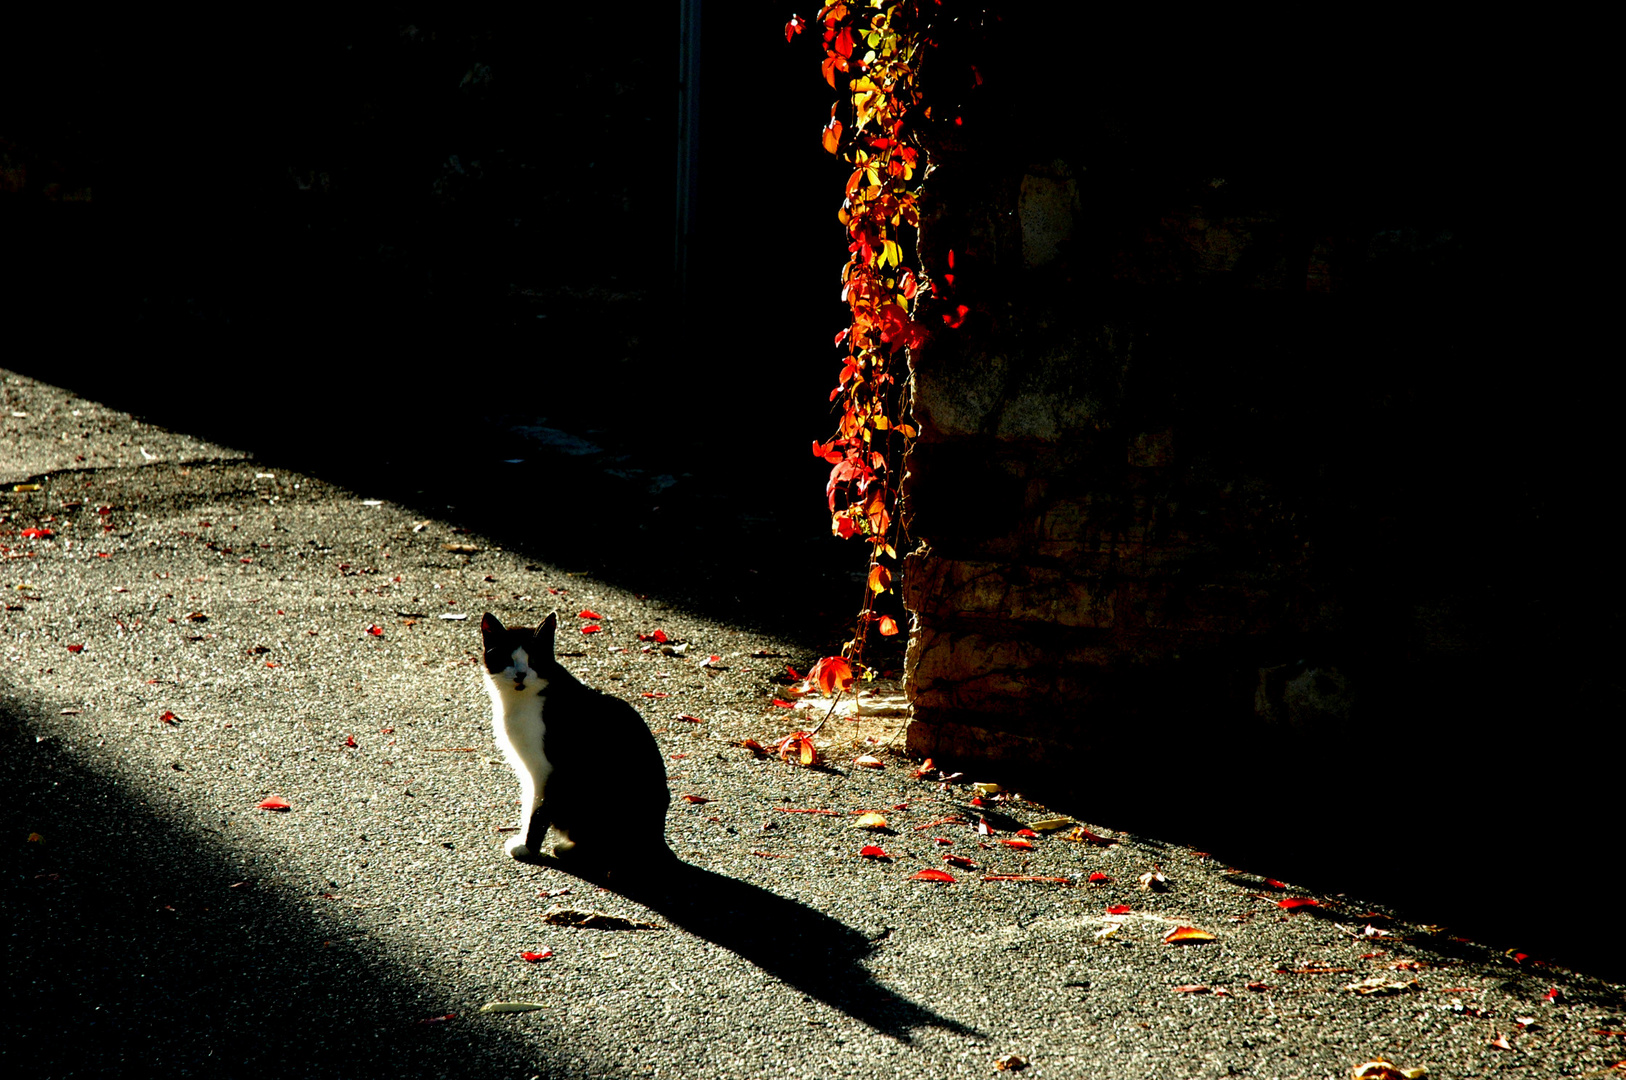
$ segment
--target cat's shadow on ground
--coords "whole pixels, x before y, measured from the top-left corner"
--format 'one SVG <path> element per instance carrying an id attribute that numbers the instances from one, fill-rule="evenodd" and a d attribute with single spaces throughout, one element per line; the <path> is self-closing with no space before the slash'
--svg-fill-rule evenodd
<path id="1" fill-rule="evenodd" d="M 870 938 L 830 916 L 758 886 L 676 860 L 669 867 L 633 883 L 586 878 L 650 909 L 672 925 L 731 951 L 785 983 L 884 1034 L 909 1043 L 916 1028 L 935 1027 L 980 1039 L 983 1033 L 907 999 L 877 981 L 862 963 L 877 947 Z"/>

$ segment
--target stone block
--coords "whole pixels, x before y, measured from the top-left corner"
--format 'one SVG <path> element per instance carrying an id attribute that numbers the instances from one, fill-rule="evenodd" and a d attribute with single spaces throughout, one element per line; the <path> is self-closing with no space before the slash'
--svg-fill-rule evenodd
<path id="1" fill-rule="evenodd" d="M 914 612 L 937 618 L 985 617 L 1019 621 L 1040 621 L 1054 626 L 1104 628 L 1113 625 L 1113 596 L 1098 583 L 1061 569 L 1000 562 L 944 559 L 928 552 L 916 552 L 904 559 L 905 605 Z"/>

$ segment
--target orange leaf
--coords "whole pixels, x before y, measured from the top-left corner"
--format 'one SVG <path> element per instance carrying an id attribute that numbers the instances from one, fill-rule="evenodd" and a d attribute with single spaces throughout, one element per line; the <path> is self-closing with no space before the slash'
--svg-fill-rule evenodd
<path id="1" fill-rule="evenodd" d="M 1277 906 L 1282 909 L 1291 911 L 1306 906 L 1319 906 L 1319 901 L 1311 898 L 1299 897 L 1293 897 L 1278 901 Z"/>
<path id="2" fill-rule="evenodd" d="M 271 796 L 259 803 L 258 807 L 265 810 L 272 811 L 287 811 L 291 810 L 291 804 L 279 796 Z"/>
<path id="3" fill-rule="evenodd" d="M 1217 940 L 1215 935 L 1200 929 L 1189 927 L 1177 927 L 1163 938 L 1164 943 L 1177 944 L 1192 944 Z"/>
<path id="4" fill-rule="evenodd" d="M 1500 1049 L 1509 1050 L 1513 1049 L 1512 1045 L 1508 1040 L 1505 1035 L 1499 1033 L 1493 1038 L 1487 1039 L 1487 1043 L 1492 1046 Z"/>
<path id="5" fill-rule="evenodd" d="M 520 954 L 521 958 L 529 962 L 534 963 L 549 958 L 553 955 L 551 949 L 545 949 L 539 952 L 533 951 L 525 951 Z"/>
<path id="6" fill-rule="evenodd" d="M 1210 989 L 1208 986 L 1199 984 L 1189 984 L 1185 985 L 1172 987 L 1173 992 L 1180 993 L 1200 994 L 1209 993 Z"/>
<path id="7" fill-rule="evenodd" d="M 838 152 L 843 129 L 843 125 L 839 120 L 832 118 L 828 125 L 822 130 L 822 145 L 827 152 L 834 154 Z"/>
<path id="8" fill-rule="evenodd" d="M 911 876 L 911 880 L 917 880 L 950 883 L 954 883 L 956 879 L 945 871 L 932 868 L 919 870 Z"/>
<path id="9" fill-rule="evenodd" d="M 692 804 L 703 804 L 712 801 L 710 798 L 690 793 L 684 793 L 679 797 Z"/>
<path id="10" fill-rule="evenodd" d="M 877 594 L 888 591 L 891 584 L 891 575 L 889 570 L 884 566 L 877 564 L 872 568 L 868 577 L 868 587 Z"/>
<path id="11" fill-rule="evenodd" d="M 1032 849 L 1036 846 L 1030 841 L 1025 839 L 1014 839 L 1002 838 L 1000 842 L 1009 847 L 1024 849 Z"/>
<path id="12" fill-rule="evenodd" d="M 897 623 L 893 617 L 888 615 L 883 615 L 879 621 L 879 627 L 880 633 L 884 636 L 891 636 L 895 635 L 900 631 Z"/>

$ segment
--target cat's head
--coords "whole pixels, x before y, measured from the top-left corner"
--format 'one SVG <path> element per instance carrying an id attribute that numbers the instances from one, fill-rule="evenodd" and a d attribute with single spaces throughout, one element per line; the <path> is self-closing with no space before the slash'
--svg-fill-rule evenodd
<path id="1" fill-rule="evenodd" d="M 482 617 L 480 626 L 483 640 L 483 659 L 485 670 L 492 684 L 502 689 L 520 692 L 545 686 L 545 680 L 539 670 L 542 665 L 553 661 L 557 614 L 551 612 L 537 628 L 505 627 L 496 616 L 486 612 Z"/>

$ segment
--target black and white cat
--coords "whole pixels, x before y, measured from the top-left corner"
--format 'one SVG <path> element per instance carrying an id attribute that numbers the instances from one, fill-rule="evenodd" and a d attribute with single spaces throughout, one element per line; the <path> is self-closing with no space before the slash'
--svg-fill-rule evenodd
<path id="1" fill-rule="evenodd" d="M 481 617 L 486 687 L 492 702 L 494 738 L 521 783 L 522 803 L 518 834 L 505 846 L 509 854 L 524 861 L 538 858 L 550 824 L 558 834 L 552 854 L 562 861 L 602 871 L 624 867 L 634 871 L 673 857 L 665 842 L 665 819 L 670 800 L 664 762 L 654 739 L 639 713 L 628 703 L 583 685 L 555 660 L 556 614 L 549 614 L 539 628 L 506 627 L 489 612 Z"/>

